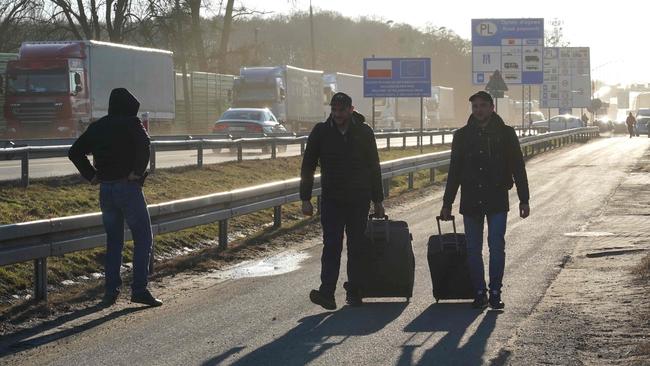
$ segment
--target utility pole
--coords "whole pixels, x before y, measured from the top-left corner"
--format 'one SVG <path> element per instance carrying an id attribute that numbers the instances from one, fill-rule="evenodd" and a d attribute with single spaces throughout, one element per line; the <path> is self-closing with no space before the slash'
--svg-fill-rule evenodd
<path id="1" fill-rule="evenodd" d="M 310 17 L 310 27 L 311 49 L 311 67 L 312 69 L 316 69 L 316 54 L 315 50 L 314 31 L 313 12 L 311 0 L 310 1 L 309 9 Z"/>

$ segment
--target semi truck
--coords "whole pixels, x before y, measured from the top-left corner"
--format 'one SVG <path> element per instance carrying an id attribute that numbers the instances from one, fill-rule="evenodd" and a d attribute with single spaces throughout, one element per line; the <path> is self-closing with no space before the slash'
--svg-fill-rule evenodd
<path id="1" fill-rule="evenodd" d="M 19 54 L 9 53 L 0 53 L 0 108 L 3 108 L 4 104 L 4 77 L 6 70 L 6 66 L 8 61 L 17 59 Z M 0 110 L 0 136 L 6 132 L 6 123 L 4 118 L 4 114 Z"/>
<path id="2" fill-rule="evenodd" d="M 150 134 L 167 134 L 175 117 L 175 105 L 173 53 L 169 51 L 136 47 L 96 41 L 56 41 L 52 42 L 24 42 L 20 47 L 18 59 L 7 63 L 4 113 L 7 123 L 7 138 L 75 137 L 81 134 L 89 124 L 107 114 L 110 91 L 121 86 L 130 90 L 140 101 L 140 113 L 148 112 Z"/>
<path id="3" fill-rule="evenodd" d="M 423 127 L 426 128 L 434 128 L 457 127 L 455 117 L 454 89 L 448 87 L 431 85 L 431 97 L 426 97 L 422 99 L 423 106 L 421 111 L 420 98 L 375 98 L 375 126 L 379 129 L 419 129 L 422 118 Z"/>
<path id="4" fill-rule="evenodd" d="M 239 76 L 235 78 L 233 88 L 233 108 L 269 108 L 280 122 L 293 132 L 301 132 L 310 131 L 316 123 L 324 120 L 326 116 L 323 109 L 323 71 L 304 69 L 286 65 L 271 67 L 241 67 Z"/>
<path id="5" fill-rule="evenodd" d="M 355 110 L 365 116 L 367 123 L 370 123 L 372 117 L 371 113 L 372 109 L 372 98 L 364 98 L 363 93 L 363 76 L 337 72 L 335 73 L 326 74 L 323 76 L 324 88 L 324 98 L 325 114 L 326 116 L 330 114 L 330 108 L 329 103 L 333 94 L 339 92 L 343 92 L 349 95 L 352 99 Z"/>

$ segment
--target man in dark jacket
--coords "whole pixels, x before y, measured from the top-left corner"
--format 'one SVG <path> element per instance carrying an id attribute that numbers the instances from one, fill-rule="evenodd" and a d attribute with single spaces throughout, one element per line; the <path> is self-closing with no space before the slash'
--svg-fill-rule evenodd
<path id="1" fill-rule="evenodd" d="M 460 212 L 463 216 L 467 243 L 468 257 L 472 281 L 476 294 L 473 307 L 484 309 L 488 304 L 494 309 L 502 309 L 501 292 L 505 261 L 505 234 L 509 203 L 508 190 L 513 187 L 513 177 L 520 203 L 519 210 L 520 217 L 525 218 L 529 216 L 529 191 L 526 170 L 517 135 L 512 127 L 506 125 L 495 112 L 492 98 L 488 93 L 481 91 L 469 98 L 472 105 L 472 113 L 467 124 L 454 133 L 449 171 L 440 215 L 445 220 L 451 219 L 452 205 L 460 185 L 461 191 Z M 482 254 L 484 221 L 487 216 L 488 226 L 488 243 L 490 255 L 489 274 L 490 280 L 488 301 Z"/>
<path id="2" fill-rule="evenodd" d="M 363 304 L 358 284 L 358 274 L 361 245 L 368 218 L 370 201 L 374 202 L 374 216 L 384 216 L 382 179 L 379 158 L 373 131 L 365 122 L 365 118 L 354 110 L 351 98 L 343 93 L 335 93 L 331 100 L 331 115 L 325 122 L 319 123 L 314 127 L 309 136 L 301 168 L 300 197 L 302 201 L 302 210 L 305 215 L 313 215 L 313 207 L 310 201 L 311 197 L 316 166 L 320 163 L 321 177 L 321 218 L 324 246 L 321 259 L 321 287 L 317 290 L 312 290 L 310 294 L 311 301 L 329 310 L 337 309 L 334 295 L 339 274 L 344 231 L 347 238 L 347 267 L 348 281 L 343 285 L 347 293 L 346 302 L 353 307 Z"/>
<path id="3" fill-rule="evenodd" d="M 86 131 L 78 138 L 69 150 L 69 158 L 75 165 L 84 178 L 94 184 L 100 184 L 100 204 L 103 222 L 107 237 L 107 248 L 105 266 L 105 287 L 104 303 L 110 305 L 116 301 L 122 284 L 120 272 L 124 242 L 124 221 L 126 220 L 134 240 L 132 294 L 131 301 L 159 307 L 163 303 L 154 297 L 147 288 L 148 278 L 148 268 L 152 245 L 152 235 L 150 219 L 142 189 L 146 170 L 149 160 L 149 137 L 138 117 L 139 102 L 130 92 L 123 88 L 113 89 L 109 99 L 108 115 L 90 124 Z M 94 166 L 88 161 L 87 154 L 93 154 Z"/>

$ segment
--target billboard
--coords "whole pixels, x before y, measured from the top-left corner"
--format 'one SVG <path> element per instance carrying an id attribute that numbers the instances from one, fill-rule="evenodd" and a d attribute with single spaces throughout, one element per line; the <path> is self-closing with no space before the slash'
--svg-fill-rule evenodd
<path id="1" fill-rule="evenodd" d="M 364 97 L 431 97 L 431 58 L 364 58 Z"/>
<path id="2" fill-rule="evenodd" d="M 585 108 L 591 106 L 591 97 L 590 52 L 589 47 L 548 47 L 544 49 L 543 61 L 544 81 L 541 89 L 540 102 L 540 108 Z"/>

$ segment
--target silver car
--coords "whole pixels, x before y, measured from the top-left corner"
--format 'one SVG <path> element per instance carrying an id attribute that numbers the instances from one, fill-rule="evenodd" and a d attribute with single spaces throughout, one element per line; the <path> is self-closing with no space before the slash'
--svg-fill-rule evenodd
<path id="1" fill-rule="evenodd" d="M 286 137 L 289 133 L 285 127 L 279 123 L 273 113 L 268 108 L 230 108 L 222 114 L 222 116 L 213 124 L 212 132 L 216 134 L 225 134 L 230 135 L 234 138 L 248 138 L 278 135 Z M 270 151 L 270 146 L 263 145 L 261 151 L 266 152 Z M 286 145 L 282 145 L 278 147 L 278 151 L 286 151 Z"/>

